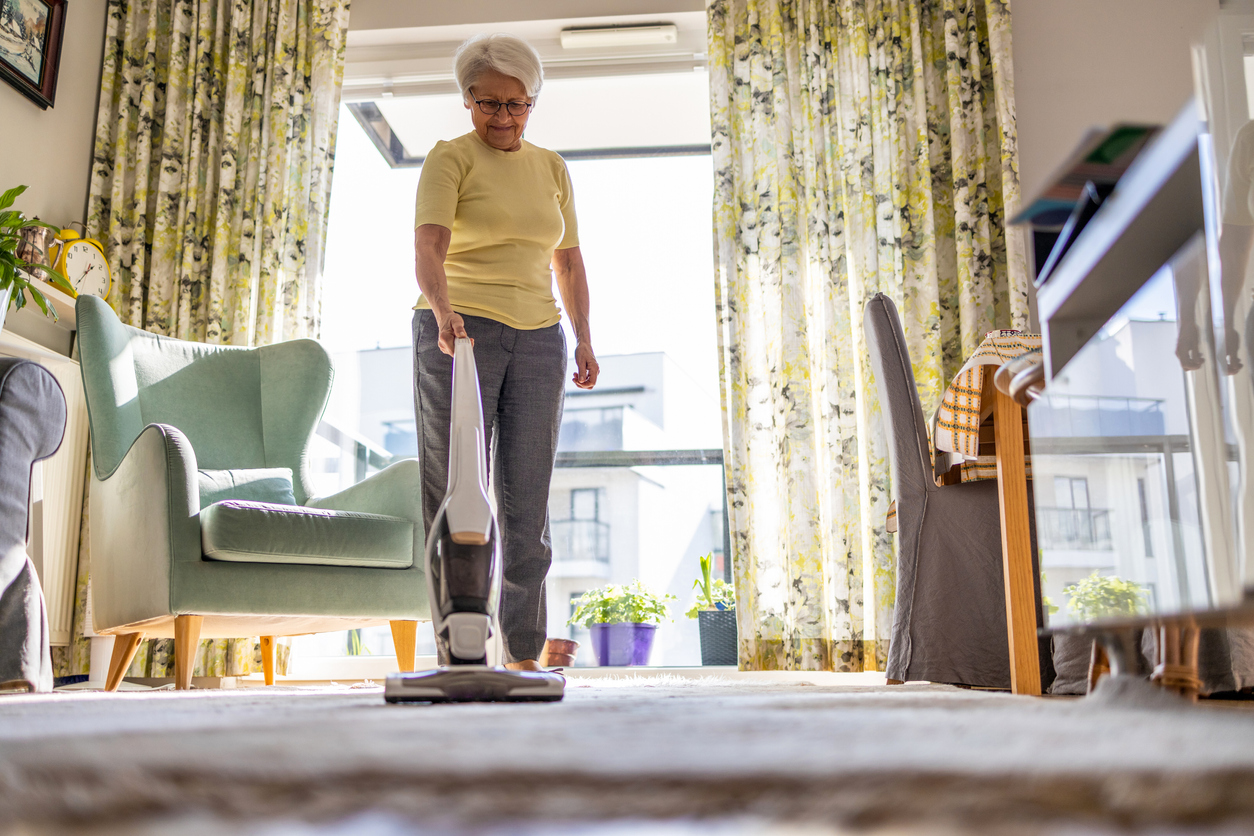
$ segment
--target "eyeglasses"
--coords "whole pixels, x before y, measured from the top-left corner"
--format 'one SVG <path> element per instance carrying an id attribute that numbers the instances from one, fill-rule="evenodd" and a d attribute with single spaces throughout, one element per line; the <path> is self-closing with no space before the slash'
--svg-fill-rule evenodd
<path id="1" fill-rule="evenodd" d="M 517 117 L 524 115 L 534 106 L 534 103 L 523 102 L 519 101 L 503 102 L 487 99 L 482 100 L 473 99 L 483 114 L 488 115 L 494 115 L 499 112 L 502 107 L 506 109 L 509 115 Z"/>

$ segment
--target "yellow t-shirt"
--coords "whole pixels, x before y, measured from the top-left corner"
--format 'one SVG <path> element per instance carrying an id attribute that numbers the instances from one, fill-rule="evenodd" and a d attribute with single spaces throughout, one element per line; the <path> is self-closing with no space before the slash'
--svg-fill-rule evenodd
<path id="1" fill-rule="evenodd" d="M 415 227 L 432 223 L 452 230 L 445 266 L 450 304 L 457 313 L 487 317 L 518 329 L 529 330 L 547 327 L 560 322 L 560 313 L 552 292 L 551 260 L 553 251 L 579 245 L 572 190 L 565 163 L 558 154 L 523 141 L 521 149 L 509 153 L 490 147 L 473 131 L 452 141 L 437 143 L 423 163 L 417 193 Z M 426 299 L 420 296 L 415 309 L 430 308 Z"/>

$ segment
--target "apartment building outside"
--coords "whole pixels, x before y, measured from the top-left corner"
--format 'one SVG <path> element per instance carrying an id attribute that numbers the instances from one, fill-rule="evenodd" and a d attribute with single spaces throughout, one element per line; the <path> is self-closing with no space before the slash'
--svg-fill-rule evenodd
<path id="1" fill-rule="evenodd" d="M 574 598 L 605 583 L 627 583 L 637 578 L 656 593 L 676 596 L 670 607 L 672 618 L 657 631 L 651 663 L 657 665 L 700 665 L 698 626 L 682 615 L 691 603 L 699 556 L 714 553 L 716 573 L 726 573 L 721 430 L 717 397 L 697 384 L 675 360 L 662 352 L 601 356 L 599 385 L 589 392 L 567 384 L 557 466 L 548 498 L 553 557 L 547 588 L 549 636 L 575 638 L 582 646 L 576 664 L 594 664 L 587 632 L 567 625 Z M 412 392 L 412 351 L 406 346 L 353 352 L 336 356 L 336 384 L 328 414 L 337 425 L 352 428 L 364 441 L 391 456 L 408 457 L 417 454 Z M 391 643 L 384 627 L 369 633 L 367 647 L 374 653 L 386 652 Z M 678 457 L 665 455 L 666 451 L 705 451 L 704 458 L 714 463 L 667 463 L 702 460 L 690 452 Z M 419 652 L 435 650 L 421 630 Z M 614 463 L 606 465 L 604 454 L 612 454 Z"/>

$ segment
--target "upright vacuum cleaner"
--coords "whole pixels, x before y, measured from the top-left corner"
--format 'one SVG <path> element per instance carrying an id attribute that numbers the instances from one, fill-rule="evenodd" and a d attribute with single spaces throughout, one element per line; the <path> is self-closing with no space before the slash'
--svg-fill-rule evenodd
<path id="1" fill-rule="evenodd" d="M 426 577 L 434 630 L 447 644 L 451 663 L 432 670 L 388 675 L 384 698 L 390 702 L 556 701 L 564 696 L 564 677 L 550 672 L 514 671 L 488 664 L 488 641 L 498 628 L 497 615 L 501 590 L 501 563 L 499 533 L 487 492 L 487 467 L 481 395 L 471 339 L 461 338 L 455 341 L 452 379 L 450 457 L 447 490 L 427 537 L 425 552 Z"/>

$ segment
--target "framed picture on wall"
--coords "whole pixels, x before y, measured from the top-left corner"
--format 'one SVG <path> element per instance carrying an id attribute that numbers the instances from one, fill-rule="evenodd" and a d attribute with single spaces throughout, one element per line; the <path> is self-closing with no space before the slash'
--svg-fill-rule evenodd
<path id="1" fill-rule="evenodd" d="M 53 106 L 66 10 L 66 0 L 0 0 L 0 76 L 6 81 L 44 109 Z"/>

